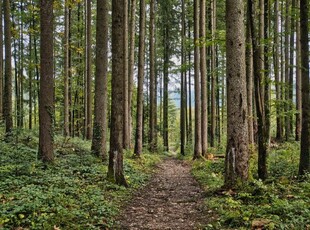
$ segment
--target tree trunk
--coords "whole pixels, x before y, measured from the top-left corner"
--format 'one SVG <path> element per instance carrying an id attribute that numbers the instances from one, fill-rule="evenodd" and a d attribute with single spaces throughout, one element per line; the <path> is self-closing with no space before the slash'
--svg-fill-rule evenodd
<path id="1" fill-rule="evenodd" d="M 199 33 L 200 39 L 200 66 L 201 96 L 201 143 L 202 147 L 201 153 L 203 156 L 207 155 L 208 145 L 208 111 L 207 106 L 208 102 L 207 93 L 207 83 L 206 62 L 206 47 L 205 43 L 206 39 L 206 0 L 200 0 L 200 7 L 199 5 L 200 13 Z M 197 93 L 196 90 L 195 93 Z"/>
<path id="2" fill-rule="evenodd" d="M 129 34 L 130 38 L 129 47 L 129 61 L 128 66 L 129 64 L 128 71 L 128 121 L 129 129 L 128 133 L 129 137 L 128 137 L 130 142 L 131 142 L 132 130 L 132 102 L 133 86 L 134 72 L 135 44 L 135 28 L 136 4 L 136 0 L 131 0 L 130 9 L 130 15 Z M 131 145 L 130 143 L 130 147 L 131 149 Z"/>
<path id="3" fill-rule="evenodd" d="M 253 61 L 254 81 L 256 109 L 257 116 L 258 132 L 258 170 L 259 178 L 263 180 L 267 178 L 267 157 L 269 134 L 268 120 L 268 115 L 266 111 L 266 106 L 269 106 L 268 98 L 265 93 L 267 89 L 266 88 L 265 75 L 263 69 L 264 63 L 261 61 L 264 60 L 263 53 L 264 51 L 259 44 L 258 36 L 256 34 L 254 23 L 255 14 L 254 11 L 255 4 L 252 1 L 254 0 L 249 0 L 248 5 L 250 12 L 251 17 L 250 18 L 251 30 L 253 53 Z M 263 27 L 264 18 L 265 17 L 261 16 L 261 23 L 259 32 L 260 36 L 264 37 L 264 25 Z M 263 10 L 264 8 L 264 2 L 260 2 L 261 4 L 260 9 Z"/>
<path id="4" fill-rule="evenodd" d="M 68 1 L 70 0 L 66 0 L 65 3 L 65 28 L 64 41 L 65 39 L 64 46 L 64 136 L 66 137 L 70 135 L 69 124 L 69 10 Z"/>
<path id="5" fill-rule="evenodd" d="M 216 55 L 215 42 L 216 22 L 216 0 L 212 0 L 210 9 L 211 15 L 211 19 L 210 24 L 211 22 L 211 28 L 212 44 L 210 48 L 211 48 L 211 69 L 210 67 L 211 75 L 210 73 L 211 79 L 211 126 L 210 128 L 211 132 L 210 139 L 210 143 L 211 147 L 215 146 L 216 126 L 216 87 L 217 89 L 216 82 L 216 68 L 215 70 L 216 62 Z"/>
<path id="6" fill-rule="evenodd" d="M 11 132 L 13 127 L 12 108 L 12 72 L 11 55 L 12 57 L 11 50 L 11 30 L 10 9 L 10 1 L 8 0 L 4 0 L 3 2 L 4 20 L 4 25 L 5 47 L 5 65 L 4 86 L 4 91 L 3 108 L 3 112 L 5 124 L 6 135 L 9 136 Z"/>
<path id="7" fill-rule="evenodd" d="M 150 48 L 149 46 L 150 52 L 150 105 L 150 125 L 149 144 L 149 148 L 151 152 L 155 152 L 157 148 L 157 135 L 156 124 L 157 126 L 156 115 L 157 111 L 156 104 L 157 97 L 156 86 L 155 64 L 155 0 L 151 0 L 150 3 L 150 25 L 149 29 L 150 31 L 149 36 Z"/>
<path id="8" fill-rule="evenodd" d="M 169 73 L 169 51 L 170 53 L 169 46 L 169 40 L 168 42 L 169 36 L 168 37 L 169 31 L 169 29 L 167 25 L 165 25 L 164 32 L 165 33 L 164 38 L 164 62 L 163 81 L 163 135 L 164 149 L 165 151 L 169 151 L 169 146 L 168 127 L 168 99 L 169 95 L 168 91 Z"/>
<path id="9" fill-rule="evenodd" d="M 227 141 L 227 145 L 225 163 L 225 186 L 228 188 L 232 188 L 239 185 L 238 183 L 248 180 L 249 157 L 248 150 L 248 130 L 247 107 L 246 75 L 245 58 L 245 43 L 244 20 L 244 6 L 242 0 L 226 0 L 226 42 L 227 64 Z"/>
<path id="10" fill-rule="evenodd" d="M 145 50 L 145 23 L 146 25 L 145 18 L 145 0 L 140 0 L 140 9 L 139 36 L 139 46 L 138 67 L 138 82 L 137 103 L 136 125 L 136 132 L 135 143 L 134 154 L 139 157 L 142 153 L 143 127 L 143 88 L 144 78 Z"/>
<path id="11" fill-rule="evenodd" d="M 92 43 L 91 38 L 92 33 L 91 26 L 92 22 L 91 17 L 92 13 L 91 12 L 91 0 L 86 0 L 86 77 L 85 75 L 86 81 L 86 87 L 85 97 L 84 99 L 86 104 L 85 113 L 85 120 L 86 134 L 85 136 L 88 141 L 92 138 L 92 70 L 91 72 L 92 66 L 92 52 L 91 47 Z"/>
<path id="12" fill-rule="evenodd" d="M 124 89 L 124 81 L 127 76 L 124 76 L 124 40 L 123 36 L 125 32 L 125 26 L 124 11 L 128 9 L 125 8 L 124 0 L 112 0 L 112 90 L 111 119 L 110 142 L 109 162 L 108 169 L 108 178 L 112 181 L 120 185 L 128 186 L 124 176 L 123 167 L 123 151 L 124 111 L 124 93 L 128 93 L 123 91 Z"/>
<path id="13" fill-rule="evenodd" d="M 254 129 L 253 125 L 254 120 L 253 115 L 253 54 L 252 43 L 251 32 L 250 19 L 251 15 L 249 14 L 249 10 L 247 11 L 246 38 L 246 66 L 247 86 L 247 97 L 248 117 L 248 133 L 249 137 L 248 140 L 250 145 L 254 145 Z"/>
<path id="14" fill-rule="evenodd" d="M 53 152 L 53 138 L 54 132 L 53 128 L 54 116 L 54 89 L 53 66 L 53 1 L 47 0 L 41 0 L 40 5 L 40 12 L 41 22 L 40 29 L 41 33 L 40 52 L 40 57 L 41 61 L 40 68 L 40 85 L 39 108 L 39 121 L 40 125 L 39 132 L 39 148 L 38 157 L 44 162 L 49 162 L 53 161 L 54 157 Z"/>
<path id="15" fill-rule="evenodd" d="M 3 117 L 3 21 L 2 23 L 3 17 L 3 13 L 2 13 L 0 15 L 0 121 L 2 121 Z M 3 11 L 3 6 L 2 2 L 4 1 L 0 1 L 0 8 L 1 12 L 4 12 Z"/>
<path id="16" fill-rule="evenodd" d="M 125 93 L 124 96 L 124 105 L 123 103 L 124 109 L 124 121 L 123 142 L 123 148 L 125 149 L 129 149 L 130 147 L 130 137 L 129 133 L 130 129 L 129 118 L 130 114 L 129 113 L 129 102 L 128 97 L 129 97 L 128 93 Z M 127 76 L 128 76 L 129 71 L 128 70 L 128 23 L 128 1 L 126 0 L 124 2 L 124 9 L 125 7 L 124 14 L 124 33 L 123 37 L 124 41 L 124 76 Z M 128 92 L 129 90 L 129 81 L 128 77 L 124 78 L 124 92 Z"/>
<path id="17" fill-rule="evenodd" d="M 291 20 L 290 14 L 291 4 L 291 0 L 287 0 L 286 3 L 286 7 L 285 28 L 285 56 L 285 99 L 286 103 L 285 108 L 286 113 L 285 120 L 285 137 L 287 142 L 291 136 L 292 132 L 290 122 L 291 124 L 290 116 L 290 112 L 291 104 L 290 106 L 291 101 L 290 100 L 289 90 L 290 88 L 289 84 L 290 78 L 290 62 L 289 58 L 290 46 L 290 40 Z"/>
<path id="18" fill-rule="evenodd" d="M 186 97 L 185 99 L 186 91 L 186 86 L 185 81 L 186 83 L 185 77 L 186 79 L 185 62 L 185 12 L 185 2 L 186 1 L 182 0 L 182 9 L 181 36 L 181 94 L 180 123 L 180 135 L 181 147 L 180 151 L 181 155 L 185 155 L 186 127 Z"/>
<path id="19" fill-rule="evenodd" d="M 97 0 L 97 13 L 96 36 L 96 64 L 95 87 L 95 96 L 94 119 L 93 133 L 92 146 L 92 150 L 93 154 L 105 160 L 107 159 L 106 134 L 107 136 L 107 87 L 108 82 L 107 78 L 108 58 L 108 4 L 106 0 Z"/>
<path id="20" fill-rule="evenodd" d="M 199 70 L 200 70 L 199 48 L 200 44 L 199 43 L 199 0 L 194 0 L 194 62 L 195 80 L 194 84 L 195 88 L 195 129 L 194 134 L 195 132 L 195 137 L 194 154 L 193 159 L 197 159 L 201 157 L 202 155 L 202 137 L 201 114 L 201 97 L 200 74 Z"/>
<path id="21" fill-rule="evenodd" d="M 308 25 L 309 15 L 309 0 L 300 0 L 300 32 L 301 54 L 301 67 L 302 89 L 302 120 L 301 143 L 301 147 L 299 169 L 299 175 L 303 175 L 310 171 L 310 112 L 309 81 L 309 37 L 308 39 L 309 31 Z"/>
<path id="22" fill-rule="evenodd" d="M 275 79 L 276 107 L 276 140 L 281 141 L 283 137 L 282 123 L 281 115 L 282 117 L 281 110 L 281 102 L 280 104 L 281 98 L 281 84 L 280 79 L 279 52 L 279 46 L 280 42 L 279 35 L 279 0 L 276 0 L 274 4 L 275 25 L 274 26 L 274 41 L 273 50 L 274 70 Z"/>
<path id="23" fill-rule="evenodd" d="M 301 119 L 302 103 L 302 99 L 301 86 L 302 88 L 301 81 L 301 59 L 300 34 L 300 20 L 298 20 L 298 19 L 300 15 L 300 10 L 298 9 L 298 14 L 296 22 L 296 111 L 297 111 L 295 115 L 296 117 L 295 139 L 295 140 L 300 142 L 301 132 Z M 296 3 L 297 9 L 299 5 L 299 0 L 297 0 Z"/>

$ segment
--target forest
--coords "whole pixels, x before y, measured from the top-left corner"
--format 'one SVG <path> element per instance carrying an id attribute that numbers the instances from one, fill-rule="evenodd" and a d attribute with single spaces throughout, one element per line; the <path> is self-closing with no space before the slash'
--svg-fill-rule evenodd
<path id="1" fill-rule="evenodd" d="M 309 0 L 110 0 L 0 0 L 1 17 L 0 22 L 0 229 L 204 229 L 310 229 L 310 126 L 309 43 L 310 37 Z"/>

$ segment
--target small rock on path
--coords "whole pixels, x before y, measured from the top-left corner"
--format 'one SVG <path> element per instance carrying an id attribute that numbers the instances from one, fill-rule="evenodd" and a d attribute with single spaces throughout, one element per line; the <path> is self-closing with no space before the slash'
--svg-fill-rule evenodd
<path id="1" fill-rule="evenodd" d="M 146 186 L 136 193 L 132 199 L 123 210 L 118 218 L 119 226 L 117 229 L 187 229 L 202 229 L 203 224 L 207 224 L 207 216 L 204 212 L 203 195 L 204 193 L 197 182 L 190 173 L 190 166 L 185 162 L 173 158 L 169 158 L 157 166 L 158 170 Z"/>

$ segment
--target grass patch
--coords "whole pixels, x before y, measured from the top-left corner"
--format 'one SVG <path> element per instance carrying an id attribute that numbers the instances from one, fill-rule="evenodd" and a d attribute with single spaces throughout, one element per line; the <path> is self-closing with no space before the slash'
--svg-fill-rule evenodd
<path id="1" fill-rule="evenodd" d="M 202 161 L 192 162 L 193 166 L 192 173 L 202 186 L 206 192 L 206 197 L 205 202 L 210 214 L 210 223 L 204 229 L 251 229 L 256 224 L 263 224 L 265 229 L 310 229 L 310 177 L 308 174 L 304 181 L 298 181 L 296 177 L 298 168 L 299 150 L 299 146 L 296 142 L 284 144 L 273 149 L 271 149 L 269 159 L 269 179 L 264 183 L 256 178 L 256 158 L 254 154 L 251 159 L 251 172 L 253 175 L 247 185 L 242 189 L 238 191 L 228 191 L 222 190 L 224 165 L 224 159 L 219 159 L 215 161 Z"/>
<path id="2" fill-rule="evenodd" d="M 9 143 L 0 142 L 0 225 L 1 229 L 27 228 L 34 229 L 54 229 L 54 226 L 63 229 L 103 229 L 110 228 L 114 223 L 114 219 L 123 203 L 130 198 L 134 190 L 144 185 L 150 176 L 155 165 L 161 160 L 161 156 L 153 154 L 143 154 L 141 159 L 135 160 L 131 158 L 131 153 L 125 153 L 124 169 L 127 180 L 130 186 L 128 189 L 106 181 L 107 165 L 97 158 L 90 154 L 90 143 L 77 138 L 67 140 L 59 136 L 55 138 L 55 163 L 46 166 L 37 160 L 37 139 L 34 134 L 19 134 L 19 138 Z"/>

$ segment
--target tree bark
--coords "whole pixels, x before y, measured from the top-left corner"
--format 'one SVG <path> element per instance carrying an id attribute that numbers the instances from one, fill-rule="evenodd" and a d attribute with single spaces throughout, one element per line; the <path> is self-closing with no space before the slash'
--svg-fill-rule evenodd
<path id="1" fill-rule="evenodd" d="M 282 121 L 281 116 L 281 104 L 283 103 L 280 103 L 281 99 L 281 84 L 280 79 L 279 52 L 279 46 L 280 42 L 279 35 L 279 0 L 276 0 L 274 4 L 275 25 L 274 26 L 274 41 L 273 50 L 274 70 L 275 79 L 276 107 L 276 140 L 281 141 L 283 137 Z"/>
<path id="2" fill-rule="evenodd" d="M 3 117 L 3 75 L 4 77 L 3 72 L 3 21 L 2 23 L 3 17 L 3 6 L 2 2 L 4 1 L 0 1 L 0 12 L 1 10 L 0 19 L 0 121 L 2 121 Z"/>
<path id="3" fill-rule="evenodd" d="M 201 95 L 200 74 L 199 70 L 200 70 L 199 48 L 200 44 L 199 43 L 199 0 L 194 0 L 194 62 L 195 80 L 194 84 L 195 92 L 195 129 L 194 134 L 195 132 L 195 137 L 194 154 L 193 159 L 197 159 L 201 157 L 202 155 L 202 140 L 201 133 L 202 135 L 201 118 Z"/>
<path id="4" fill-rule="evenodd" d="M 216 129 L 216 87 L 217 89 L 216 82 L 216 68 L 215 70 L 216 64 L 216 55 L 215 42 L 216 22 L 216 0 L 212 0 L 211 3 L 210 9 L 211 15 L 211 19 L 210 24 L 211 22 L 211 28 L 212 44 L 210 48 L 211 48 L 211 69 L 210 67 L 211 75 L 210 73 L 211 79 L 211 126 L 210 128 L 211 132 L 210 139 L 210 143 L 211 147 L 215 147 Z"/>
<path id="5" fill-rule="evenodd" d="M 259 178 L 263 180 L 267 178 L 267 155 L 268 151 L 269 139 L 269 125 L 267 107 L 269 104 L 268 98 L 266 94 L 267 89 L 264 71 L 264 63 L 262 62 L 264 59 L 263 52 L 264 54 L 264 49 L 262 49 L 258 38 L 265 38 L 264 37 L 264 25 L 263 27 L 264 18 L 265 17 L 261 16 L 261 20 L 262 20 L 259 33 L 259 37 L 256 34 L 254 22 L 255 14 L 254 9 L 255 5 L 252 0 L 248 0 L 248 5 L 250 12 L 251 18 L 250 16 L 251 31 L 253 51 L 253 61 L 254 81 L 256 109 L 257 116 L 258 132 L 258 172 Z M 260 2 L 261 4 L 260 9 L 263 10 L 264 8 L 264 2 Z M 262 41 L 262 39 L 259 40 Z"/>
<path id="6" fill-rule="evenodd" d="M 301 86 L 302 88 L 301 81 L 301 53 L 300 34 L 300 20 L 297 19 L 300 17 L 295 17 L 297 18 L 296 23 L 296 109 L 297 113 L 295 114 L 296 118 L 295 137 L 295 141 L 300 141 L 302 127 L 301 126 L 301 122 L 302 116 L 301 118 L 302 104 L 302 99 Z M 299 0 L 297 0 L 296 3 L 297 9 L 299 5 Z M 300 11 L 298 8 L 298 13 L 297 15 L 300 16 Z"/>
<path id="7" fill-rule="evenodd" d="M 124 109 L 124 121 L 123 142 L 123 148 L 125 149 L 129 149 L 130 147 L 130 137 L 129 133 L 130 129 L 129 116 L 130 116 L 129 111 L 129 101 L 128 99 L 129 95 L 128 93 L 124 93 L 124 105 L 123 103 Z M 129 71 L 128 70 L 128 62 L 129 64 L 128 55 L 128 2 L 129 1 L 125 0 L 124 5 L 125 10 L 124 11 L 124 32 L 123 36 L 124 42 L 124 76 L 127 76 L 128 76 Z M 124 92 L 128 92 L 129 90 L 129 81 L 128 77 L 124 78 Z"/>
<path id="8" fill-rule="evenodd" d="M 206 54 L 206 47 L 205 43 L 206 39 L 206 0 L 200 0 L 200 7 L 199 5 L 200 13 L 199 25 L 200 47 L 200 77 L 201 89 L 200 87 L 201 93 L 201 146 L 202 144 L 201 149 L 202 147 L 201 153 L 203 156 L 207 155 L 208 145 L 208 111 L 207 107 L 208 103 L 207 92 L 207 87 Z"/>
<path id="9" fill-rule="evenodd" d="M 4 39 L 5 45 L 5 64 L 4 85 L 4 90 L 3 111 L 4 119 L 5 123 L 5 127 L 6 135 L 9 136 L 11 132 L 13 127 L 12 108 L 12 71 L 11 56 L 12 58 L 11 49 L 11 30 L 10 9 L 10 1 L 8 0 L 4 0 L 3 2 L 4 18 Z"/>
<path id="10" fill-rule="evenodd" d="M 309 0 L 300 0 L 300 31 L 301 53 L 301 67 L 302 89 L 302 120 L 301 143 L 301 147 L 299 169 L 299 175 L 303 175 L 310 171 L 310 112 L 309 81 L 309 37 L 308 39 L 309 31 L 308 23 L 309 17 Z"/>
<path id="11" fill-rule="evenodd" d="M 124 60 L 125 56 L 124 51 L 124 40 L 123 36 L 125 32 L 125 26 L 124 11 L 126 10 L 124 0 L 112 0 L 112 93 L 111 116 L 110 144 L 109 160 L 108 171 L 108 178 L 117 184 L 121 185 L 128 186 L 124 176 L 123 167 L 123 151 L 124 111 L 124 93 L 124 80 L 128 77 L 124 75 L 125 71 L 124 70 Z"/>
<path id="12" fill-rule="evenodd" d="M 246 181 L 248 178 L 249 158 L 248 149 L 248 129 L 247 106 L 246 76 L 245 57 L 245 42 L 244 19 L 244 6 L 242 0 L 226 0 L 226 42 L 227 64 L 227 141 L 227 145 L 225 163 L 225 186 L 228 188 L 232 188 L 239 185 L 238 183 Z"/>
<path id="13" fill-rule="evenodd" d="M 138 67 L 138 82 L 137 103 L 136 125 L 136 131 L 135 144 L 134 153 L 138 158 L 142 154 L 142 150 L 143 130 L 143 88 L 144 78 L 145 50 L 145 23 L 146 25 L 145 18 L 145 0 L 140 0 L 140 9 L 139 36 L 139 46 Z"/>
<path id="14" fill-rule="evenodd" d="M 149 148 L 151 152 L 155 152 L 157 148 L 157 135 L 156 124 L 157 126 L 156 115 L 157 111 L 156 104 L 157 97 L 156 86 L 155 64 L 155 3 L 156 5 L 155 0 L 151 0 L 150 3 L 150 24 L 149 31 L 150 31 L 149 35 L 150 63 L 150 125 L 149 144 Z"/>
<path id="15" fill-rule="evenodd" d="M 94 117 L 93 135 L 92 144 L 92 153 L 97 156 L 102 158 L 103 160 L 107 160 L 107 149 L 106 145 L 107 125 L 107 86 L 108 82 L 107 78 L 108 58 L 108 4 L 106 0 L 97 0 L 97 13 L 96 36 L 96 64 L 95 87 L 95 94 Z"/>
<path id="16" fill-rule="evenodd" d="M 44 162 L 49 162 L 53 161 L 54 157 L 53 150 L 53 138 L 54 132 L 53 128 L 54 118 L 54 89 L 53 66 L 53 1 L 47 0 L 40 0 L 40 12 L 41 22 L 40 29 L 41 33 L 40 50 L 40 57 L 41 61 L 40 68 L 40 83 L 39 106 L 39 121 L 40 125 L 39 132 L 39 148 L 38 157 Z"/>
<path id="17" fill-rule="evenodd" d="M 84 99 L 86 103 L 85 114 L 85 120 L 86 134 L 85 136 L 88 141 L 92 138 L 92 70 L 92 52 L 91 47 L 92 43 L 91 38 L 92 33 L 91 26 L 92 22 L 91 17 L 92 13 L 91 12 L 91 0 L 86 0 L 86 77 L 85 75 L 86 81 L 86 87 L 85 97 Z"/>
<path id="18" fill-rule="evenodd" d="M 70 135 L 69 124 L 69 1 L 67 0 L 65 2 L 65 21 L 64 48 L 64 131 L 63 129 L 65 138 L 66 137 Z"/>
<path id="19" fill-rule="evenodd" d="M 131 0 L 130 8 L 130 12 L 129 33 L 130 38 L 129 45 L 129 61 L 128 66 L 129 64 L 128 71 L 128 117 L 129 129 L 128 133 L 130 142 L 131 142 L 132 130 L 132 104 L 133 84 L 134 74 L 135 46 L 135 37 L 136 11 L 136 0 Z M 130 147 L 131 149 L 131 144 Z"/>
<path id="20" fill-rule="evenodd" d="M 186 33 L 185 26 L 185 2 L 186 1 L 182 0 L 182 9 L 181 36 L 181 97 L 180 126 L 180 138 L 181 144 L 180 151 L 181 155 L 185 155 L 186 135 L 186 84 L 186 79 L 185 58 L 185 37 Z"/>

